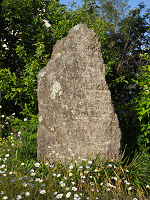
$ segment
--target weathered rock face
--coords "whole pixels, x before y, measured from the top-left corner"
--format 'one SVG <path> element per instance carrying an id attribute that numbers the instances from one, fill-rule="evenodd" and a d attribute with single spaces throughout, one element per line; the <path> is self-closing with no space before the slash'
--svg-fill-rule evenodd
<path id="1" fill-rule="evenodd" d="M 46 67 L 39 72 L 38 77 L 38 87 L 37 91 L 38 97 L 39 119 L 39 125 L 37 138 L 38 146 L 37 153 L 42 155 L 39 158 L 39 163 L 43 158 L 45 163 L 49 159 L 51 163 L 60 160 L 64 163 L 67 158 L 69 148 L 75 153 L 75 159 L 77 151 L 81 159 L 87 157 L 92 154 L 92 152 L 98 153 L 101 151 L 102 155 L 108 159 L 118 159 L 121 152 L 121 147 L 122 135 L 119 126 L 117 115 L 115 114 L 111 99 L 111 94 L 105 79 L 105 66 L 104 66 L 101 52 L 101 48 L 98 36 L 94 31 L 89 29 L 86 24 L 79 24 L 69 30 L 69 35 L 56 42 L 51 58 Z M 58 157 L 49 155 L 53 151 L 60 154 Z"/>

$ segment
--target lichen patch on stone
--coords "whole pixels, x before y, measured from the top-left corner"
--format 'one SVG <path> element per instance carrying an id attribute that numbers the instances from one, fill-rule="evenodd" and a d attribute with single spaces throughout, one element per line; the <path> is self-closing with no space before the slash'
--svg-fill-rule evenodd
<path id="1" fill-rule="evenodd" d="M 60 57 L 62 55 L 59 53 L 58 52 L 57 57 Z"/>
<path id="2" fill-rule="evenodd" d="M 40 122 L 44 119 L 43 118 L 41 115 L 39 118 L 39 122 Z"/>
<path id="3" fill-rule="evenodd" d="M 73 28 L 77 30 L 81 27 L 78 25 L 77 25 Z"/>
<path id="4" fill-rule="evenodd" d="M 40 72 L 40 76 L 43 77 L 46 72 L 42 72 L 41 74 Z"/>
<path id="5" fill-rule="evenodd" d="M 51 98 L 54 99 L 55 99 L 56 93 L 60 92 L 59 93 L 59 97 L 62 93 L 63 92 L 59 90 L 61 90 L 61 86 L 59 82 L 56 81 L 54 84 L 52 89 L 53 91 L 51 94 Z"/>

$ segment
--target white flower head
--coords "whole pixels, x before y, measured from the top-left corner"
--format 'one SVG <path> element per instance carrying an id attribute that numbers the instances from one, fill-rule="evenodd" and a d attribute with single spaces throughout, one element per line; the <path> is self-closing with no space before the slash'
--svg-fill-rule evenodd
<path id="1" fill-rule="evenodd" d="M 21 165 L 24 165 L 26 163 L 21 163 Z"/>
<path id="2" fill-rule="evenodd" d="M 92 165 L 92 161 L 91 161 L 86 162 L 90 165 L 91 163 Z"/>
<path id="3" fill-rule="evenodd" d="M 39 163 L 35 163 L 34 165 L 35 167 L 39 167 L 41 165 Z"/>
<path id="4" fill-rule="evenodd" d="M 76 187 L 72 187 L 72 190 L 77 191 L 77 188 Z"/>
<path id="5" fill-rule="evenodd" d="M 25 192 L 25 195 L 28 196 L 31 194 L 29 192 Z"/>
<path id="6" fill-rule="evenodd" d="M 45 194 L 47 192 L 44 190 L 40 190 L 40 194 Z"/>

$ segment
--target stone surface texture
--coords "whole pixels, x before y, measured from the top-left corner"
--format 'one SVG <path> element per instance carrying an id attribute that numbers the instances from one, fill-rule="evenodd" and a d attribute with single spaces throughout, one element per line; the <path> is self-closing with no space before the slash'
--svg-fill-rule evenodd
<path id="1" fill-rule="evenodd" d="M 103 62 L 101 51 L 101 47 L 98 35 L 85 24 L 79 24 L 70 29 L 68 36 L 56 42 L 51 58 L 44 69 L 41 70 L 38 75 L 38 86 L 37 90 L 39 115 L 39 124 L 37 138 L 38 147 L 37 152 L 39 157 L 38 162 L 42 161 L 47 162 L 49 159 L 51 163 L 60 160 L 63 164 L 66 160 L 68 155 L 68 149 L 71 149 L 75 159 L 79 158 L 84 159 L 86 158 L 94 152 L 97 154 L 101 151 L 102 156 L 108 159 L 118 159 L 121 154 L 122 133 L 121 133 L 117 116 L 114 111 L 114 108 L 111 99 L 111 94 L 105 79 L 105 66 Z"/>

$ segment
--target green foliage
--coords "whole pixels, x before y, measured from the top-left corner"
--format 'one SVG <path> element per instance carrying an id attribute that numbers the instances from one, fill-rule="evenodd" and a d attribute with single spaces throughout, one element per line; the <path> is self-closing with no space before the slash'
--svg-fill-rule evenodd
<path id="1" fill-rule="evenodd" d="M 31 118 L 29 119 L 25 118 L 22 120 L 17 117 L 12 116 L 10 119 L 10 124 L 16 137 L 19 137 L 21 141 L 23 146 L 19 151 L 20 154 L 26 155 L 26 158 L 29 159 L 36 159 L 37 157 L 37 137 L 38 119 L 38 115 L 33 115 L 29 117 Z"/>
<path id="2" fill-rule="evenodd" d="M 0 83 L 0 89 L 5 95 L 5 99 L 13 100 L 16 106 L 18 104 L 20 107 L 20 114 L 25 115 L 28 117 L 32 114 L 37 114 L 37 96 L 36 92 L 37 84 L 37 79 L 38 73 L 42 67 L 43 68 L 46 64 L 48 55 L 43 55 L 45 50 L 44 44 L 39 42 L 33 45 L 37 46 L 36 47 L 36 55 L 33 57 L 28 57 L 28 53 L 24 50 L 24 46 L 21 46 L 17 45 L 16 52 L 24 61 L 25 65 L 24 67 L 24 71 L 21 72 L 19 76 L 17 76 L 15 72 L 11 72 L 10 68 L 1 69 L 0 72 L 0 78 L 1 76 Z"/>
<path id="3" fill-rule="evenodd" d="M 148 147 L 150 142 L 150 64 L 146 65 L 148 66 L 142 66 L 142 68 L 140 76 L 138 81 L 136 81 L 136 85 L 137 83 L 140 87 L 140 91 L 135 99 L 136 106 L 135 107 L 136 113 L 137 113 L 141 129 L 141 133 L 139 136 L 138 141 L 141 149 Z M 142 57 L 147 60 L 150 61 L 150 55 L 149 53 L 145 53 Z"/>

